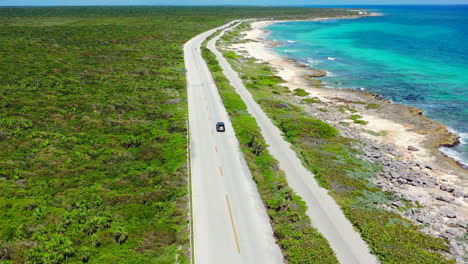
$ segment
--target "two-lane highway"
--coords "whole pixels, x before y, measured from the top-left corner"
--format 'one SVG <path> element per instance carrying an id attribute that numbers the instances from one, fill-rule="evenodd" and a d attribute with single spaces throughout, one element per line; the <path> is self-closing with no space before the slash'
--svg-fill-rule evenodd
<path id="1" fill-rule="evenodd" d="M 254 182 L 241 152 L 230 121 L 209 70 L 201 55 L 200 49 L 201 43 L 220 27 L 201 34 L 186 43 L 184 48 L 185 65 L 187 72 L 190 142 L 190 148 L 192 192 L 193 246 L 195 264 L 221 263 L 225 264 L 234 263 L 239 264 L 258 263 L 283 263 L 283 258 L 280 250 L 275 241 L 269 219 Z M 219 120 L 226 124 L 226 132 L 216 132 L 215 125 Z"/>

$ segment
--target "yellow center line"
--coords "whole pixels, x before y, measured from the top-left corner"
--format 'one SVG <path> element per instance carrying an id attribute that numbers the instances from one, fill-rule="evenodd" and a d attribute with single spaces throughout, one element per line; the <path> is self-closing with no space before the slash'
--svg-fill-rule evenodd
<path id="1" fill-rule="evenodd" d="M 217 146 L 215 146 L 215 151 L 218 152 Z"/>
<path id="2" fill-rule="evenodd" d="M 222 177 L 223 175 L 223 171 L 221 167 L 219 167 L 220 173 Z"/>
<path id="3" fill-rule="evenodd" d="M 228 196 L 226 194 L 226 199 L 230 216 L 232 226 L 234 234 L 236 244 L 238 253 L 240 254 L 240 247 L 238 237 L 235 226 L 234 221 L 230 204 Z"/>

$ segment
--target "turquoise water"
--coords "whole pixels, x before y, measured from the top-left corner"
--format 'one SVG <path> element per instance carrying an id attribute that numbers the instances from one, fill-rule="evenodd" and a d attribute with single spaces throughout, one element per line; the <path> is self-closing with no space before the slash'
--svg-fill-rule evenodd
<path id="1" fill-rule="evenodd" d="M 392 101 L 414 106 L 423 109 L 425 114 L 429 117 L 442 122 L 461 136 L 461 144 L 452 148 L 442 148 L 443 152 L 468 166 L 468 6 L 391 6 L 385 7 L 379 6 L 378 9 L 386 15 L 379 17 L 372 17 L 350 20 L 332 20 L 316 22 L 288 22 L 274 24 L 266 28 L 272 32 L 267 38 L 285 43 L 274 49 L 281 55 L 295 59 L 315 67 L 329 71 L 330 75 L 322 79 L 331 87 L 359 89 L 379 94 Z"/>

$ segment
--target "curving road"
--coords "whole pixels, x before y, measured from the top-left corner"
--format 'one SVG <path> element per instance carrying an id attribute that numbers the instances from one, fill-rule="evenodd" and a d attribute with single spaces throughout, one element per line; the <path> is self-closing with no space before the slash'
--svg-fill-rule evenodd
<path id="1" fill-rule="evenodd" d="M 187 73 L 190 141 L 190 156 L 191 162 L 193 238 L 194 262 L 198 264 L 216 264 L 245 263 L 266 264 L 283 263 L 283 257 L 279 248 L 274 239 L 271 225 L 265 208 L 261 200 L 234 133 L 231 123 L 208 68 L 201 55 L 200 45 L 206 38 L 217 30 L 229 26 L 228 25 L 205 32 L 188 41 L 184 47 L 185 66 Z M 223 121 L 226 125 L 226 133 L 216 133 L 215 125 L 217 121 Z"/>
<path id="2" fill-rule="evenodd" d="M 341 210 L 325 189 L 319 187 L 312 173 L 304 167 L 301 161 L 282 136 L 280 131 L 265 114 L 244 86 L 237 72 L 232 69 L 230 65 L 222 55 L 215 47 L 215 43 L 223 35 L 221 34 L 209 41 L 207 47 L 215 54 L 222 68 L 225 75 L 247 105 L 249 113 L 257 120 L 272 156 L 278 160 L 280 168 L 284 171 L 289 185 L 306 203 L 308 207 L 307 214 L 312 221 L 312 225 L 322 233 L 329 242 L 332 248 L 335 252 L 340 263 L 360 263 L 365 264 L 378 263 L 377 259 L 370 253 L 367 245 L 346 218 Z"/>

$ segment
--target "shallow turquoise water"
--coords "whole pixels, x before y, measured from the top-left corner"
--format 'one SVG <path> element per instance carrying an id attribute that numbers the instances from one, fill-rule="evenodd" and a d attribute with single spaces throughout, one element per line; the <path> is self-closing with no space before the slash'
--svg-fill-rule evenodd
<path id="1" fill-rule="evenodd" d="M 395 102 L 407 104 L 423 109 L 426 115 L 445 124 L 460 135 L 462 143 L 455 147 L 441 150 L 468 166 L 468 6 L 395 6 L 391 7 L 376 7 L 386 15 L 381 17 L 373 17 L 351 20 L 332 20 L 317 22 L 290 22 L 274 24 L 266 28 L 272 32 L 268 38 L 272 40 L 280 41 L 285 44 L 275 49 L 282 55 L 307 63 L 311 66 L 329 71 L 331 74 L 323 79 L 329 86 L 343 88 L 363 89 L 380 95 Z"/>

